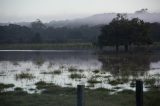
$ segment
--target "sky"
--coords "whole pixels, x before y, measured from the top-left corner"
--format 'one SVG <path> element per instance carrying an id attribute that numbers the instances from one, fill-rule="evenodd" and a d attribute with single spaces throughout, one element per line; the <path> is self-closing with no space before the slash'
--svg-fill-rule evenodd
<path id="1" fill-rule="evenodd" d="M 0 0 L 0 22 L 18 22 L 22 21 L 27 22 L 33 21 L 37 19 L 40 19 L 44 22 L 48 22 L 52 20 L 61 20 L 79 18 L 102 13 L 109 13 L 113 12 L 118 13 L 132 13 L 143 8 L 148 8 L 149 12 L 153 12 L 160 13 L 160 0 Z"/>

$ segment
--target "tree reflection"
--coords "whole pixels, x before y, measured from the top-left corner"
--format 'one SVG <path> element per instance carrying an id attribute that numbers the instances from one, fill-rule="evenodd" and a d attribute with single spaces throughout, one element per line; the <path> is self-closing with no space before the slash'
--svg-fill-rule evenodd
<path id="1" fill-rule="evenodd" d="M 151 55 L 147 54 L 148 55 L 142 54 L 117 54 L 119 55 L 113 54 L 109 54 L 111 55 L 100 55 L 99 57 L 99 61 L 101 61 L 103 65 L 102 64 L 102 69 L 106 71 L 108 71 L 114 76 L 141 76 L 143 75 L 150 69 Z"/>

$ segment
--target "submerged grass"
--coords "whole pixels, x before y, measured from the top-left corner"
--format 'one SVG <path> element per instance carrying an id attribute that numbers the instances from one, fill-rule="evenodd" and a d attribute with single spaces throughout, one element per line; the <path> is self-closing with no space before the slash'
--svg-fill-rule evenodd
<path id="1" fill-rule="evenodd" d="M 96 74 L 100 72 L 100 70 L 94 70 L 94 71 L 92 72 Z"/>
<path id="2" fill-rule="evenodd" d="M 108 83 L 112 85 L 113 86 L 120 84 L 123 84 L 129 82 L 129 79 L 127 78 L 116 78 L 112 80 L 108 79 Z"/>
<path id="3" fill-rule="evenodd" d="M 61 74 L 62 73 L 61 70 L 56 70 L 55 69 L 54 74 Z"/>
<path id="4" fill-rule="evenodd" d="M 40 59 L 37 59 L 35 63 L 37 63 L 35 64 L 39 66 L 43 65 L 44 61 L 42 58 L 38 58 Z"/>
<path id="5" fill-rule="evenodd" d="M 70 76 L 70 78 L 74 79 L 78 79 L 85 78 L 85 75 L 74 73 L 73 72 Z"/>
<path id="6" fill-rule="evenodd" d="M 108 83 L 114 86 L 120 84 L 122 84 L 125 83 L 119 80 L 109 80 Z"/>
<path id="7" fill-rule="evenodd" d="M 98 81 L 97 79 L 93 78 L 92 78 L 87 81 L 87 82 L 91 84 L 101 83 L 103 81 Z"/>
<path id="8" fill-rule="evenodd" d="M 51 72 L 42 72 L 39 74 L 54 74 L 54 71 L 49 71 Z"/>
<path id="9" fill-rule="evenodd" d="M 43 81 L 40 81 L 35 84 L 37 89 L 44 89 L 55 86 L 53 83 L 47 83 Z"/>
<path id="10" fill-rule="evenodd" d="M 14 87 L 14 84 L 8 84 L 0 83 L 0 91 L 1 91 L 5 89 Z"/>
<path id="11" fill-rule="evenodd" d="M 19 87 L 14 88 L 15 91 L 23 91 L 23 89 Z"/>
<path id="12" fill-rule="evenodd" d="M 54 71 L 42 72 L 39 74 L 61 74 L 62 73 L 61 70 L 54 70 Z"/>
<path id="13" fill-rule="evenodd" d="M 79 70 L 75 69 L 77 68 L 72 67 L 68 68 L 69 73 L 70 72 L 75 72 Z"/>
<path id="14" fill-rule="evenodd" d="M 144 84 L 149 87 L 150 86 L 154 86 L 156 81 L 156 79 L 154 78 L 150 78 L 152 79 L 146 79 L 144 80 Z"/>
<path id="15" fill-rule="evenodd" d="M 32 79 L 36 77 L 32 74 L 28 73 L 21 72 L 23 73 L 17 74 L 16 74 L 15 78 L 16 76 L 16 80 L 21 79 Z"/>

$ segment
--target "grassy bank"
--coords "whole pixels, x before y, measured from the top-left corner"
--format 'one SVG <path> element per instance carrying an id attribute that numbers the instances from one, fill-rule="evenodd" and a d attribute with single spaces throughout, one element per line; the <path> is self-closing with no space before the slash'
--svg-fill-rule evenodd
<path id="1" fill-rule="evenodd" d="M 46 50 L 59 49 L 57 50 L 62 49 L 91 49 L 96 48 L 91 44 L 93 43 L 59 43 L 49 44 L 45 44 L 41 43 L 43 44 L 1 44 L 0 46 L 0 50 Z"/>
<path id="2" fill-rule="evenodd" d="M 74 88 L 62 88 L 51 83 L 46 83 L 42 81 L 40 83 L 39 81 L 36 85 L 38 89 L 43 89 L 42 93 L 40 94 L 33 93 L 35 94 L 29 94 L 25 92 L 20 89 L 15 89 L 15 91 L 5 92 L 1 92 L 0 95 L 0 105 L 3 106 L 75 106 L 76 104 L 76 89 Z M 111 95 L 111 90 L 101 88 L 99 89 L 93 90 L 85 89 L 85 102 L 86 106 L 135 106 L 135 92 L 127 90 L 122 91 Z M 144 93 L 144 106 L 160 106 L 160 91 L 157 89 L 153 89 L 149 91 Z M 45 87 L 45 91 L 44 89 Z"/>

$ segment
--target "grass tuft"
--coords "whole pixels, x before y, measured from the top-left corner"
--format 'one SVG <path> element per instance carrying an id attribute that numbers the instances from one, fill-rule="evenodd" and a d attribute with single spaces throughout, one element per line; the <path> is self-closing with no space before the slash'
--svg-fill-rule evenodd
<path id="1" fill-rule="evenodd" d="M 73 67 L 71 67 L 67 70 L 70 72 L 74 72 L 78 70 L 77 69 Z"/>
<path id="2" fill-rule="evenodd" d="M 5 89 L 14 87 L 14 84 L 8 84 L 0 83 L 0 91 L 1 91 Z"/>
<path id="3" fill-rule="evenodd" d="M 36 77 L 32 75 L 34 74 L 26 73 L 23 72 L 19 74 L 16 74 L 15 78 L 16 76 L 16 80 L 21 79 L 32 79 Z"/>
<path id="4" fill-rule="evenodd" d="M 85 75 L 77 74 L 78 73 L 74 73 L 70 75 L 70 78 L 74 79 L 78 79 L 85 78 Z"/>
<path id="5" fill-rule="evenodd" d="M 97 83 L 101 83 L 103 81 L 99 81 L 94 78 L 92 78 L 86 82 L 89 82 L 87 83 L 93 84 Z"/>

